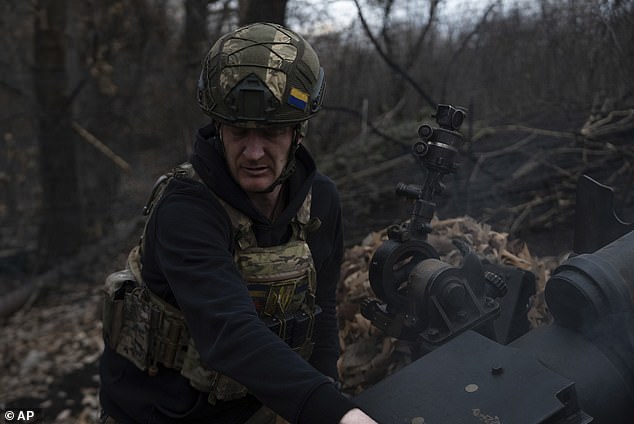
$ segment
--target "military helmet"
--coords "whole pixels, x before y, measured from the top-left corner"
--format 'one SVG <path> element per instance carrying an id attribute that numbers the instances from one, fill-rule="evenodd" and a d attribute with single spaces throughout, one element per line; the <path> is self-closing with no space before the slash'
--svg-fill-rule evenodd
<path id="1" fill-rule="evenodd" d="M 197 88 L 197 99 L 202 110 L 220 123 L 249 127 L 268 126 L 289 126 L 302 123 L 316 114 L 321 107 L 325 88 L 324 72 L 320 66 L 318 56 L 310 45 L 298 34 L 280 25 L 269 23 L 256 23 L 242 27 L 223 36 L 214 44 L 202 61 L 202 69 Z"/>

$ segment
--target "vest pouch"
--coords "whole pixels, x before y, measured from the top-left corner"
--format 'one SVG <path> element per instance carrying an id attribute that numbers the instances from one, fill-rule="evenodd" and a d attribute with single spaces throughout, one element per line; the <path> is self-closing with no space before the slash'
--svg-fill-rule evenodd
<path id="1" fill-rule="evenodd" d="M 119 340 L 115 348 L 116 352 L 125 357 L 135 364 L 140 370 L 147 370 L 148 349 L 150 340 L 151 309 L 148 293 L 141 287 L 137 286 L 131 290 L 125 292 L 123 308 L 123 323 L 120 333 Z"/>
<path id="2" fill-rule="evenodd" d="M 273 317 L 265 316 L 261 318 L 265 324 L 272 332 L 278 336 L 288 344 L 290 345 L 291 338 L 293 330 L 294 321 L 294 317 L 290 314 L 286 314 L 283 318 L 277 317 Z"/>
<path id="3" fill-rule="evenodd" d="M 311 315 L 310 311 L 300 311 L 294 315 L 294 323 L 292 327 L 292 331 L 288 343 L 292 348 L 302 347 L 306 342 L 310 342 L 313 337 L 313 332 L 315 320 L 322 310 L 319 306 L 315 305 L 314 311 Z"/>
<path id="4" fill-rule="evenodd" d="M 314 292 L 316 278 L 310 250 L 306 242 L 297 239 L 285 245 L 262 248 L 256 247 L 236 253 L 236 263 L 244 278 L 259 315 L 282 319 L 288 314 L 295 314 L 307 300 L 307 294 Z"/>
<path id="5" fill-rule="evenodd" d="M 192 339 L 190 338 L 184 358 L 182 367 L 180 373 L 189 380 L 191 385 L 196 389 L 203 392 L 210 392 L 212 388 L 212 385 L 218 373 L 203 367 L 198 351 L 195 347 Z"/>
<path id="6" fill-rule="evenodd" d="M 216 400 L 227 401 L 239 399 L 247 395 L 249 389 L 232 379 L 224 375 L 218 374 L 218 377 L 214 384 L 214 388 L 210 393 L 208 397 L 208 401 L 213 404 Z"/>
<path id="7" fill-rule="evenodd" d="M 181 374 L 190 381 L 190 384 L 196 389 L 203 392 L 209 392 L 208 398 L 208 402 L 215 406 L 217 401 L 224 401 L 238 399 L 244 397 L 247 393 L 247 389 L 235 381 L 227 377 L 207 368 L 202 365 L 199 354 L 192 340 L 190 339 L 181 370 Z"/>
<path id="8" fill-rule="evenodd" d="M 123 323 L 124 298 L 125 292 L 130 290 L 137 284 L 133 274 L 127 269 L 111 273 L 107 278 L 103 287 L 102 308 L 102 324 L 103 338 L 106 346 L 115 347 L 119 341 L 120 333 Z"/>

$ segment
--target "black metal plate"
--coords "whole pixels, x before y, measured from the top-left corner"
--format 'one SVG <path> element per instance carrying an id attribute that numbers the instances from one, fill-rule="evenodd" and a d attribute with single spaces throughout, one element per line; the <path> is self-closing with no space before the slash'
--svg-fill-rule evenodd
<path id="1" fill-rule="evenodd" d="M 578 410 L 573 382 L 547 369 L 531 356 L 522 353 L 518 349 L 500 345 L 470 330 L 357 396 L 354 401 L 381 424 L 409 424 L 413 423 L 436 424 L 477 424 L 518 424 L 557 423 L 557 417 L 576 415 Z M 577 423 L 590 422 L 588 417 L 580 412 Z M 567 399 L 571 402 L 566 409 L 558 398 Z"/>

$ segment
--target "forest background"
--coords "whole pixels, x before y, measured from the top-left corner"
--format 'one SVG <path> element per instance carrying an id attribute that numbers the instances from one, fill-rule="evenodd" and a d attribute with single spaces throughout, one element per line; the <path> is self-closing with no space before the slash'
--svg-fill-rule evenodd
<path id="1" fill-rule="evenodd" d="M 119 221 L 138 211 L 145 199 L 120 199 L 121 191 L 134 180 L 149 184 L 164 170 L 187 158 L 195 129 L 209 120 L 198 110 L 194 95 L 200 60 L 217 36 L 240 23 L 269 19 L 302 29 L 321 57 L 328 79 L 324 112 L 311 122 L 307 145 L 324 171 L 337 182 L 345 205 L 347 245 L 355 243 L 367 232 L 402 218 L 407 209 L 394 195 L 395 182 L 423 178 L 408 154 L 421 122 L 429 122 L 438 102 L 468 108 L 468 120 L 461 129 L 467 138 L 460 148 L 458 175 L 447 178 L 448 191 L 437 201 L 441 215 L 469 214 L 517 237 L 564 232 L 573 210 L 576 179 L 584 172 L 617 189 L 620 213 L 631 203 L 631 143 L 634 61 L 633 1 L 601 0 L 511 2 L 498 0 L 487 3 L 434 0 L 388 0 L 348 1 L 348 9 L 358 14 L 338 20 L 328 2 L 282 1 L 135 0 L 2 2 L 0 69 L 1 138 L 0 159 L 0 228 L 2 257 L 10 257 L 6 266 L 40 271 L 113 231 Z"/>
<path id="2" fill-rule="evenodd" d="M 54 295 L 64 281 L 84 280 L 98 286 L 138 235 L 142 208 L 154 180 L 164 171 L 188 158 L 195 129 L 209 121 L 198 108 L 194 96 L 201 58 L 219 35 L 243 23 L 265 20 L 283 23 L 303 33 L 319 54 L 328 79 L 324 110 L 311 122 L 306 144 L 322 170 L 338 184 L 343 204 L 347 247 L 360 242 L 366 234 L 408 217 L 410 205 L 394 194 L 396 182 L 420 183 L 424 175 L 410 153 L 420 123 L 435 123 L 431 117 L 440 102 L 465 107 L 469 113 L 461 129 L 466 140 L 457 147 L 460 167 L 445 179 L 446 190 L 438 196 L 437 214 L 443 218 L 468 215 L 528 244 L 537 255 L 556 255 L 571 248 L 576 182 L 584 173 L 616 189 L 614 208 L 620 217 L 634 217 L 633 167 L 634 153 L 634 0 L 535 0 L 531 1 L 367 0 L 363 1 L 243 0 L 5 0 L 0 3 L 0 289 L 0 311 L 4 326 L 15 311 L 33 308 L 48 294 Z M 7 371 L 15 365 L 6 350 L 0 365 Z M 0 407 L 9 398 L 8 393 L 0 393 Z"/>

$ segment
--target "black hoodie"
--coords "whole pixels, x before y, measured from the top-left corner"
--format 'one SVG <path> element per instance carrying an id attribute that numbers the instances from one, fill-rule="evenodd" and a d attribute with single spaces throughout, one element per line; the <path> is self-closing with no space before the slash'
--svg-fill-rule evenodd
<path id="1" fill-rule="evenodd" d="M 108 415 L 121 422 L 160 423 L 177 422 L 242 423 L 263 403 L 291 422 L 308 423 L 336 423 L 354 405 L 338 392 L 327 376 L 335 378 L 338 347 L 335 294 L 342 254 L 341 210 L 337 192 L 333 182 L 318 172 L 310 155 L 301 145 L 296 153 L 297 168 L 285 185 L 288 202 L 281 214 L 272 223 L 258 211 L 229 173 L 224 158 L 216 148 L 213 125 L 198 131 L 191 163 L 206 185 L 187 179 L 172 179 L 148 223 L 143 258 L 143 279 L 153 292 L 181 309 L 203 363 L 246 386 L 251 394 L 245 398 L 211 405 L 206 401 L 206 394 L 196 390 L 177 372 L 164 368 L 153 378 L 106 347 L 101 363 L 101 403 Z M 289 221 L 294 217 L 311 187 L 313 196 L 311 214 L 322 221 L 320 228 L 309 236 L 308 241 L 317 271 L 316 301 L 323 311 L 315 327 L 315 348 L 309 363 L 294 352 L 259 319 L 246 287 L 233 260 L 234 236 L 228 214 L 209 190 L 252 219 L 259 246 L 270 246 L 285 243 L 290 235 Z"/>

